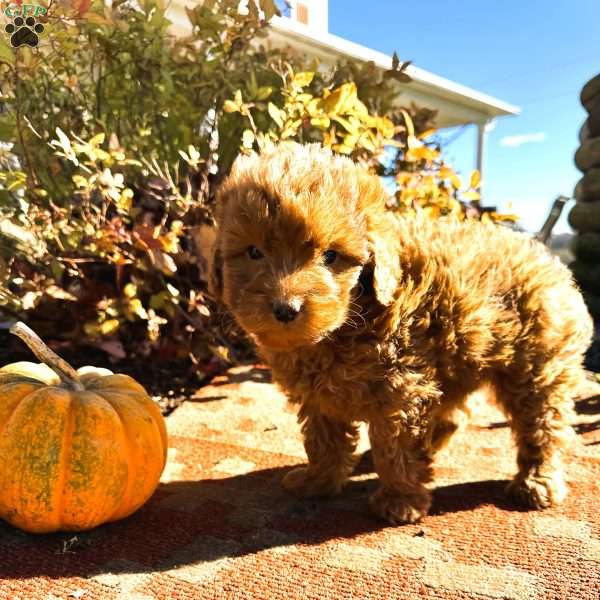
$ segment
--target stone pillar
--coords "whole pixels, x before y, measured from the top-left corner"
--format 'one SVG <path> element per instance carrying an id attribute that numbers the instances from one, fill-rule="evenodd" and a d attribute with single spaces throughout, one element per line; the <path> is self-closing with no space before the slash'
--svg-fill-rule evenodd
<path id="1" fill-rule="evenodd" d="M 573 251 L 576 260 L 570 265 L 596 323 L 600 325 L 600 73 L 585 84 L 579 96 L 588 116 L 579 133 L 580 145 L 575 155 L 575 164 L 583 174 L 574 191 L 576 202 L 568 217 L 570 225 L 576 232 L 573 247 Z"/>

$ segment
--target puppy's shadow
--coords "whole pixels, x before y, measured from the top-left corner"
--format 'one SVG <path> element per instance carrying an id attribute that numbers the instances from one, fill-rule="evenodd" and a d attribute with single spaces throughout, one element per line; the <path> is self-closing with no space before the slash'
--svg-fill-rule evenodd
<path id="1" fill-rule="evenodd" d="M 162 484 L 148 504 L 128 519 L 100 527 L 89 533 L 32 536 L 18 532 L 6 525 L 0 525 L 0 577 L 21 578 L 38 576 L 59 577 L 69 576 L 88 577 L 105 573 L 141 573 L 164 572 L 176 568 L 213 568 L 217 561 L 273 550 L 279 551 L 353 538 L 359 535 L 378 532 L 391 526 L 368 513 L 368 498 L 378 485 L 375 478 L 351 481 L 340 496 L 330 499 L 297 500 L 281 488 L 281 480 L 291 467 L 279 467 L 218 479 L 210 478 L 197 481 L 180 481 Z M 429 522 L 450 513 L 473 510 L 489 503 L 505 510 L 517 510 L 504 496 L 505 481 L 485 481 L 440 487 L 436 489 L 431 513 L 421 524 L 400 526 L 404 535 L 421 535 Z M 370 463 L 368 454 L 357 468 L 358 475 L 370 472 Z"/>
<path id="2" fill-rule="evenodd" d="M 579 399 L 575 403 L 576 414 L 580 417 L 579 420 L 574 426 L 575 431 L 581 435 L 593 432 L 600 429 L 600 419 L 594 419 L 595 415 L 600 415 L 600 394 L 596 394 L 591 396 Z M 600 442 L 588 442 L 588 445 L 596 445 Z"/>
<path id="3" fill-rule="evenodd" d="M 213 380 L 211 382 L 211 386 L 219 386 L 249 382 L 262 383 L 272 383 L 272 377 L 270 369 L 264 366 L 254 364 L 250 370 L 237 373 L 227 372 L 224 374 L 218 376 Z"/>

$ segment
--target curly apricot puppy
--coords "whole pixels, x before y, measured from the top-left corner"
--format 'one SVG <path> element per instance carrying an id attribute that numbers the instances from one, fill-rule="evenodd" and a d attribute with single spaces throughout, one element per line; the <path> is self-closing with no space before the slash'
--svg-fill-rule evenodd
<path id="1" fill-rule="evenodd" d="M 385 209 L 386 194 L 379 179 L 349 161 L 315 145 L 282 144 L 262 155 L 240 156 L 220 190 L 217 208 L 218 229 L 210 285 L 254 340 L 292 402 L 297 403 L 309 464 L 286 474 L 283 487 L 302 497 L 339 493 L 354 467 L 358 421 L 367 421 L 375 466 L 381 485 L 371 498 L 371 510 L 393 523 L 414 522 L 426 514 L 432 498 L 426 485 L 432 478 L 431 458 L 457 428 L 452 417 L 468 395 L 483 384 L 494 385 L 497 398 L 509 417 L 518 448 L 518 472 L 508 490 L 530 508 L 544 508 L 560 501 L 566 494 L 559 458 L 570 431 L 571 395 L 580 381 L 582 356 L 591 338 L 591 320 L 567 269 L 539 243 L 503 227 L 477 222 L 432 222 L 417 218 L 398 218 Z"/>

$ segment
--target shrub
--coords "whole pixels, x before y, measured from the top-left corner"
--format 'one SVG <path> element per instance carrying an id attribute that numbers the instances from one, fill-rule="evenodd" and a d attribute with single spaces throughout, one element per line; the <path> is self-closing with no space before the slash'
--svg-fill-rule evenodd
<path id="1" fill-rule="evenodd" d="M 213 191 L 238 154 L 258 149 L 282 139 L 319 142 L 364 164 L 370 170 L 395 181 L 397 190 L 390 200 L 390 209 L 402 211 L 426 210 L 433 216 L 479 217 L 486 214 L 478 205 L 478 175 L 473 173 L 465 190 L 441 157 L 439 145 L 431 141 L 433 112 L 396 105 L 397 82 L 407 82 L 406 64 L 396 59 L 391 69 L 379 75 L 373 64 L 345 63 L 328 72 L 280 50 L 267 52 L 260 44 L 271 16 L 277 11 L 272 0 L 262 0 L 263 15 L 250 1 L 248 14 L 240 14 L 237 0 L 207 0 L 187 13 L 193 28 L 189 37 L 174 37 L 161 1 L 139 0 L 136 4 L 114 0 L 111 9 L 96 1 L 83 17 L 52 4 L 43 43 L 36 50 L 25 46 L 13 51 L 0 38 L 0 136 L 9 143 L 0 144 L 0 312 L 34 321 L 41 334 L 98 346 L 117 359 L 128 354 L 190 359 L 205 369 L 216 357 L 234 361 L 250 354 L 243 337 L 233 326 L 223 327 L 223 319 L 206 293 L 206 265 L 202 249 L 210 232 Z"/>

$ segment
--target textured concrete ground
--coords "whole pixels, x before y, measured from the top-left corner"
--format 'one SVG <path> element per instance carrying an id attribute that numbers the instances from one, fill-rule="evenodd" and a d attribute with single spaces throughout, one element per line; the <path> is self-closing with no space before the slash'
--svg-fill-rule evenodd
<path id="1" fill-rule="evenodd" d="M 161 485 L 152 500 L 133 517 L 86 533 L 31 537 L 0 523 L 0 599 L 100 598 L 136 600 L 162 598 L 203 599 L 432 598 L 597 599 L 600 586 L 600 398 L 591 390 L 578 402 L 577 441 L 569 455 L 567 476 L 572 492 L 563 507 L 543 512 L 521 512 L 504 497 L 503 488 L 514 469 L 514 455 L 509 430 L 502 415 L 492 408 L 477 406 L 468 427 L 457 435 L 438 458 L 435 499 L 431 515 L 418 525 L 391 527 L 368 514 L 367 497 L 377 484 L 367 457 L 341 497 L 331 500 L 297 501 L 282 491 L 279 481 L 290 467 L 305 461 L 295 417 L 276 388 L 269 383 L 269 371 L 256 367 L 235 369 L 208 386 L 168 417 L 170 440 L 169 461 Z"/>

